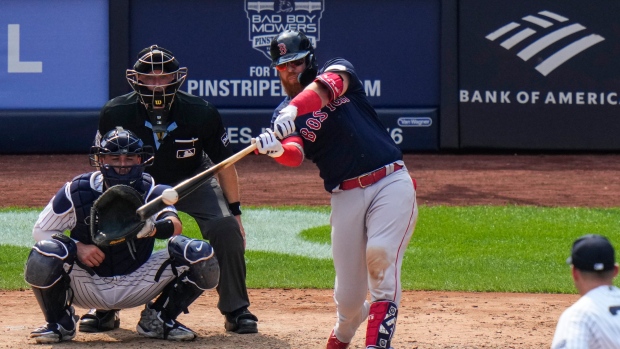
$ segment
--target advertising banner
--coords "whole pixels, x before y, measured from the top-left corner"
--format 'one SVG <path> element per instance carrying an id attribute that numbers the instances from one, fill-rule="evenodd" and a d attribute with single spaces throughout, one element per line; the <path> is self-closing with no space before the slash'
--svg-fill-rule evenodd
<path id="1" fill-rule="evenodd" d="M 77 1 L 73 0 L 3 0 L 0 13 L 0 110 L 63 109 L 82 109 L 101 108 L 108 98 L 108 0 Z"/>
<path id="2" fill-rule="evenodd" d="M 187 80 L 181 89 L 212 102 L 221 112 L 227 126 L 246 130 L 252 128 L 251 135 L 256 136 L 259 131 L 257 127 L 267 127 L 271 118 L 271 112 L 256 114 L 266 116 L 261 120 L 235 113 L 235 109 L 243 108 L 273 110 L 285 96 L 276 70 L 272 68 L 269 50 L 272 38 L 286 29 L 302 30 L 312 41 L 319 66 L 329 59 L 342 56 L 353 64 L 371 103 L 377 108 L 406 110 L 436 108 L 439 104 L 439 24 L 440 2 L 435 0 L 397 1 L 347 1 L 325 0 L 292 1 L 216 0 L 199 2 L 193 1 L 133 0 L 130 5 L 131 59 L 128 65 L 134 62 L 137 54 L 142 48 L 155 44 L 170 50 L 189 71 Z M 392 132 L 406 131 L 398 137 L 402 150 L 437 149 L 437 121 L 419 124 L 415 122 L 400 129 L 396 121 L 388 118 Z M 403 117 L 412 115 L 407 111 Z M 237 139 L 233 133 L 230 140 Z"/>
<path id="3" fill-rule="evenodd" d="M 404 108 L 438 106 L 439 95 L 439 2 L 435 0 L 397 1 L 338 1 L 334 0 L 282 1 L 225 0 L 195 1 L 133 0 L 130 7 L 131 65 L 142 48 L 156 44 L 171 50 L 183 65 L 189 68 L 188 80 L 182 89 L 213 102 L 218 108 L 263 107 L 274 108 L 282 99 L 284 94 L 275 70 L 270 67 L 269 45 L 272 38 L 283 30 L 292 29 L 303 30 L 314 44 L 319 68 L 326 60 L 342 56 L 354 65 L 371 101 L 377 107 Z"/>
<path id="4" fill-rule="evenodd" d="M 459 4 L 459 90 L 460 147 L 465 148 L 552 150 L 620 150 L 620 119 L 619 115 L 620 71 L 617 64 L 620 59 L 620 33 L 617 27 L 617 14 L 620 10 L 620 2 L 597 0 L 585 2 L 578 0 L 534 0 L 508 1 L 461 0 Z"/>
<path id="5" fill-rule="evenodd" d="M 438 116 L 437 109 L 382 109 L 377 109 L 378 117 L 394 141 L 403 151 L 424 150 L 434 151 L 438 149 Z M 272 117 L 272 111 L 268 109 L 222 109 L 220 112 L 224 121 L 231 147 L 235 151 L 241 150 L 250 144 L 252 138 L 265 131 Z"/>

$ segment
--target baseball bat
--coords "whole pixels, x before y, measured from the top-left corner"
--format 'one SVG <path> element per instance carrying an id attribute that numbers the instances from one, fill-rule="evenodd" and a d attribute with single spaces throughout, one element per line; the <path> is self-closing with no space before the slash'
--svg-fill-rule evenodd
<path id="1" fill-rule="evenodd" d="M 223 169 L 228 167 L 252 152 L 257 148 L 256 144 L 252 144 L 217 164 L 198 174 L 181 182 L 172 188 L 173 190 L 177 192 L 179 200 L 188 195 L 208 179 Z M 139 216 L 141 220 L 145 220 L 149 217 L 155 214 L 167 206 L 163 201 L 161 196 L 160 196 L 143 205 L 137 209 L 136 214 Z"/>

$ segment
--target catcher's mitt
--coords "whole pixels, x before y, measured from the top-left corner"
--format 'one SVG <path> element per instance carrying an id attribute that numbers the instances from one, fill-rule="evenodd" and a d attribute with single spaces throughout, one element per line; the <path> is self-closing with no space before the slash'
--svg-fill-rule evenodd
<path id="1" fill-rule="evenodd" d="M 90 226 L 92 240 L 97 246 L 104 247 L 114 245 L 131 239 L 149 236 L 153 229 L 153 220 L 141 221 L 139 216 L 136 214 L 136 210 L 144 204 L 143 199 L 139 192 L 127 185 L 115 185 L 104 192 L 94 203 L 91 209 Z"/>

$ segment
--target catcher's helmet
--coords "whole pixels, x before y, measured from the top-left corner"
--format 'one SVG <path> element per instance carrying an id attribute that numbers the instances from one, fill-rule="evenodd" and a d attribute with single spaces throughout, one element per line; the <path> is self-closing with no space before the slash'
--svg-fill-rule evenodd
<path id="1" fill-rule="evenodd" d="M 187 77 L 187 67 L 180 68 L 179 63 L 170 50 L 152 45 L 140 51 L 138 55 L 138 59 L 134 65 L 133 69 L 128 69 L 126 73 L 126 78 L 130 85 L 138 94 L 143 105 L 146 107 L 152 127 L 154 132 L 165 133 L 168 125 L 168 115 L 176 93 Z"/>
<path id="2" fill-rule="evenodd" d="M 132 132 L 119 127 L 106 133 L 100 140 L 98 146 L 92 146 L 89 157 L 91 166 L 98 167 L 102 174 L 107 187 L 111 187 L 118 184 L 131 185 L 137 184 L 142 177 L 144 167 L 152 165 L 154 158 L 154 152 L 152 146 L 145 146 L 140 138 Z M 129 166 L 127 173 L 121 174 L 123 168 L 127 168 L 122 166 L 112 166 L 104 162 L 102 158 L 103 155 L 128 155 L 131 154 L 140 155 L 140 164 Z"/>
<path id="3" fill-rule="evenodd" d="M 270 53 L 272 60 L 272 67 L 292 61 L 305 58 L 306 68 L 299 76 L 299 80 L 302 86 L 306 86 L 313 81 L 316 76 L 318 68 L 314 53 L 314 48 L 309 38 L 301 31 L 286 30 L 281 33 L 272 39 L 270 47 Z"/>

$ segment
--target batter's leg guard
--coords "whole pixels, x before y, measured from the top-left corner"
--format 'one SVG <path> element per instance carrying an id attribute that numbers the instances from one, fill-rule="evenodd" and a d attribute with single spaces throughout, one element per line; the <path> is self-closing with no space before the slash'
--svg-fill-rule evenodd
<path id="1" fill-rule="evenodd" d="M 36 299 L 48 323 L 57 323 L 67 315 L 67 311 L 70 307 L 72 296 L 69 274 L 76 259 L 77 253 L 77 247 L 71 239 L 63 235 L 57 234 L 51 239 L 37 242 L 32 249 L 27 260 L 24 273 L 25 281 L 31 285 Z"/>
<path id="2" fill-rule="evenodd" d="M 395 330 L 397 315 L 398 311 L 397 306 L 394 302 L 388 301 L 376 301 L 371 304 L 367 327 L 366 338 L 366 349 L 386 349 L 391 347 L 391 340 Z"/>

